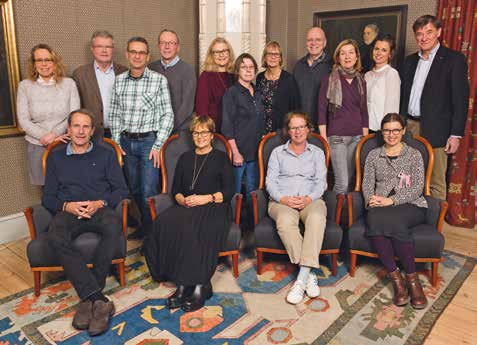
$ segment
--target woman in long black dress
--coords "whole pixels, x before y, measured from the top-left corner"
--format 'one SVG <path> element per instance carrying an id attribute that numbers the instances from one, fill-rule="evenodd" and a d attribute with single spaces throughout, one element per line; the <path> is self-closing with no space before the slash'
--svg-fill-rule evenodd
<path id="1" fill-rule="evenodd" d="M 213 133 L 215 129 L 214 121 L 208 116 L 198 117 L 194 116 L 190 129 L 196 149 L 184 153 L 179 159 L 175 170 L 172 193 L 177 204 L 171 207 L 159 215 L 154 224 L 151 236 L 146 243 L 146 260 L 153 279 L 176 282 L 177 290 L 167 301 L 168 308 L 181 308 L 185 311 L 193 311 L 201 308 L 206 300 L 212 296 L 212 288 L 210 280 L 215 270 L 219 251 L 226 239 L 232 218 L 230 202 L 234 194 L 233 189 L 234 184 L 232 166 L 227 155 L 223 152 L 212 148 Z"/>

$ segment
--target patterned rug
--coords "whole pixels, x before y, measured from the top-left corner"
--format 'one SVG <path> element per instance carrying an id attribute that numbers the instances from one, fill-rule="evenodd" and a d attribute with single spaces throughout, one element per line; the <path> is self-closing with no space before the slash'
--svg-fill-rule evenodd
<path id="1" fill-rule="evenodd" d="M 429 272 L 425 270 L 419 274 L 430 304 L 426 309 L 418 311 L 409 306 L 397 307 L 392 304 L 391 286 L 377 260 L 360 261 L 354 278 L 349 277 L 345 264 L 340 263 L 337 276 L 333 277 L 328 269 L 326 258 L 321 269 L 317 271 L 322 293 L 317 299 L 306 299 L 296 306 L 286 303 L 285 297 L 296 276 L 295 268 L 286 261 L 286 256 L 268 256 L 262 276 L 256 276 L 254 257 L 244 257 L 240 259 L 240 277 L 234 280 L 227 262 L 220 264 L 213 278 L 214 295 L 200 311 L 185 313 L 179 309 L 171 311 L 165 306 L 166 298 L 174 292 L 173 284 L 151 282 L 143 257 L 133 250 L 127 258 L 127 287 L 121 289 L 114 277 L 108 277 L 106 291 L 116 305 L 116 312 L 108 332 L 98 337 L 89 338 L 86 332 L 78 332 L 72 328 L 71 323 L 78 298 L 68 282 L 59 281 L 42 288 L 40 297 L 35 297 L 31 289 L 0 300 L 0 345 L 27 344 L 150 344 L 176 345 L 183 344 L 218 344 L 222 345 L 241 344 L 397 344 L 421 344 L 436 320 L 456 293 L 474 267 L 476 260 L 449 252 L 445 252 L 445 260 L 439 267 L 439 288 L 433 288 L 426 276 Z"/>

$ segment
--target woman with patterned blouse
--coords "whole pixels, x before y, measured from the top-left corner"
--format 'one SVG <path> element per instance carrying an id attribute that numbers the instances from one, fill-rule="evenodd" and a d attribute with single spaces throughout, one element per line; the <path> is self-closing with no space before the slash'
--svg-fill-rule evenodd
<path id="1" fill-rule="evenodd" d="M 397 113 L 388 113 L 381 122 L 381 130 L 384 140 L 384 145 L 371 151 L 366 158 L 362 185 L 362 189 L 366 207 L 368 210 L 366 220 L 367 224 L 366 235 L 372 243 L 392 282 L 394 291 L 394 304 L 401 306 L 407 304 L 410 300 L 413 307 L 417 309 L 422 309 L 428 304 L 417 274 L 414 259 L 414 250 L 411 230 L 414 226 L 425 222 L 427 202 L 423 195 L 423 191 L 425 176 L 424 162 L 419 151 L 405 144 L 402 140 L 405 130 L 405 120 Z M 395 263 L 395 257 L 399 258 L 406 272 L 405 282 Z"/>
<path id="2" fill-rule="evenodd" d="M 268 42 L 263 50 L 262 59 L 262 65 L 266 70 L 258 74 L 256 78 L 257 89 L 261 92 L 262 96 L 265 114 L 265 133 L 269 133 L 277 130 L 283 128 L 283 118 L 287 113 L 300 107 L 300 97 L 297 84 L 293 75 L 283 69 L 283 62 L 282 51 L 279 43 L 275 41 Z"/>

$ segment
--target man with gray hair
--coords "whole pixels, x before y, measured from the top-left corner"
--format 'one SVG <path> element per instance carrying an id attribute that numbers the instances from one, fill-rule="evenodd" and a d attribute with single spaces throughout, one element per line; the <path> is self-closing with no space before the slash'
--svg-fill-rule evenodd
<path id="1" fill-rule="evenodd" d="M 158 47 L 162 58 L 151 63 L 147 66 L 152 70 L 164 75 L 167 79 L 171 96 L 172 106 L 174 114 L 174 132 L 189 128 L 191 118 L 194 107 L 194 103 L 197 79 L 193 67 L 188 64 L 179 57 L 180 46 L 179 37 L 175 31 L 168 29 L 164 29 L 159 33 L 158 40 Z"/>
<path id="2" fill-rule="evenodd" d="M 95 116 L 96 120 L 95 124 L 96 130 L 95 136 L 103 136 L 111 138 L 108 119 L 110 102 L 112 90 L 114 84 L 115 76 L 124 72 L 127 68 L 119 64 L 113 63 L 113 35 L 107 31 L 103 30 L 99 30 L 94 32 L 91 38 L 91 51 L 94 59 L 93 62 L 78 67 L 73 73 L 73 78 L 77 85 L 81 100 L 81 106 L 91 111 Z"/>

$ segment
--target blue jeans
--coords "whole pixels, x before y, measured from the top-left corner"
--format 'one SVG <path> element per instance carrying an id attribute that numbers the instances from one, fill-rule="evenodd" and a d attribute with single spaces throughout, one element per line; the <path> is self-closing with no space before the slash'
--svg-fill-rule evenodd
<path id="1" fill-rule="evenodd" d="M 234 175 L 235 193 L 241 193 L 241 187 L 242 179 L 245 173 L 245 192 L 246 190 L 245 200 L 248 200 L 250 197 L 250 193 L 258 188 L 259 179 L 258 168 L 258 164 L 256 160 L 255 161 L 243 162 L 243 165 L 241 166 L 234 167 Z"/>
<path id="2" fill-rule="evenodd" d="M 147 232 L 150 228 L 152 221 L 148 203 L 148 198 L 159 193 L 159 169 L 153 167 L 153 159 L 149 160 L 149 155 L 152 147 L 156 139 L 156 135 L 152 132 L 149 136 L 137 139 L 131 139 L 121 134 L 120 142 L 122 148 L 126 154 L 124 157 L 124 169 L 131 193 L 141 213 L 141 218 L 143 230 Z"/>

